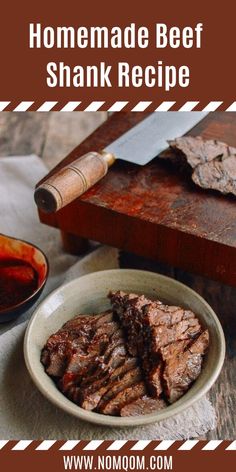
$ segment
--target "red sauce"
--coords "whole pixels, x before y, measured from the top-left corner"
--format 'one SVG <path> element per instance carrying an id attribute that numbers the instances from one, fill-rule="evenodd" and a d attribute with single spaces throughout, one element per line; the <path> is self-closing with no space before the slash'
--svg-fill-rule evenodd
<path id="1" fill-rule="evenodd" d="M 0 310 L 6 309 L 19 303 L 25 300 L 35 292 L 38 287 L 38 274 L 31 264 L 24 260 L 11 258 L 0 258 Z"/>

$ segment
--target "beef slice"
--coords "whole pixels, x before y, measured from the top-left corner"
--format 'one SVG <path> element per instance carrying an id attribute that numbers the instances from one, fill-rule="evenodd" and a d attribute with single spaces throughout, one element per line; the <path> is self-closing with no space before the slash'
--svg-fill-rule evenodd
<path id="1" fill-rule="evenodd" d="M 231 194 L 236 195 L 236 148 L 229 146 L 225 143 L 214 140 L 205 140 L 200 137 L 194 137 L 189 136 L 178 138 L 169 142 L 170 147 L 174 150 L 176 158 L 181 162 L 186 161 L 192 169 L 192 180 L 199 186 L 205 189 L 211 189 L 219 191 L 224 194 Z"/>

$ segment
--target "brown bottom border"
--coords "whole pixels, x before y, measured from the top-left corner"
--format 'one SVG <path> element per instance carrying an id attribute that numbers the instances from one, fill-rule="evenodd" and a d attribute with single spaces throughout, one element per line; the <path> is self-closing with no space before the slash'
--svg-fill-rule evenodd
<path id="1" fill-rule="evenodd" d="M 108 471 L 119 470 L 127 472 L 143 470 L 148 472 L 154 470 L 172 470 L 176 472 L 191 471 L 211 471 L 224 470 L 230 472 L 235 470 L 236 458 L 236 441 L 200 441 L 196 440 L 180 441 L 125 441 L 121 440 L 113 441 L 88 441 L 80 440 L 56 441 L 52 440 L 36 441 L 26 440 L 14 441 L 0 440 L 0 470 L 10 472 L 19 470 L 27 472 L 52 471 L 78 470 L 83 472 L 88 470 L 95 471 Z"/>

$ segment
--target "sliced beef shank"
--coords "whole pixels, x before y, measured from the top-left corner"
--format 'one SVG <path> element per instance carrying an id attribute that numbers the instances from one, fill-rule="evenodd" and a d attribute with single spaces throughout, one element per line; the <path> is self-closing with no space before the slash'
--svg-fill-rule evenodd
<path id="1" fill-rule="evenodd" d="M 192 342 L 188 340 L 178 341 L 161 349 L 161 354 L 165 365 L 163 370 L 164 390 L 166 397 L 171 404 L 181 397 L 189 388 L 193 381 L 197 379 L 201 371 L 203 358 L 209 343 L 209 335 L 206 329 L 197 339 Z"/>
<path id="2" fill-rule="evenodd" d="M 101 413 L 111 415 L 118 415 L 120 411 L 126 404 L 131 402 L 145 395 L 146 395 L 147 391 L 145 383 L 142 381 L 138 383 L 121 391 L 104 406 L 99 410 Z"/>
<path id="3" fill-rule="evenodd" d="M 138 416 L 152 413 L 156 411 L 158 411 L 168 406 L 164 399 L 154 398 L 152 398 L 146 395 L 142 397 L 130 403 L 129 403 L 122 408 L 121 409 L 120 414 L 122 417 L 129 416 Z"/>

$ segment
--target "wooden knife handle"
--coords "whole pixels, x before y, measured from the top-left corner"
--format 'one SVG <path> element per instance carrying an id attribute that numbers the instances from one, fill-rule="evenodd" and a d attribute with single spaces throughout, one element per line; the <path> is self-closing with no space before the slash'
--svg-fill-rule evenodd
<path id="1" fill-rule="evenodd" d="M 49 178 L 35 189 L 34 198 L 37 205 L 41 210 L 48 213 L 55 212 L 62 208 L 80 196 L 106 175 L 110 166 L 114 163 L 115 157 L 110 153 L 103 151 L 101 153 L 95 152 L 88 153 L 78 159 L 65 167 Z"/>

